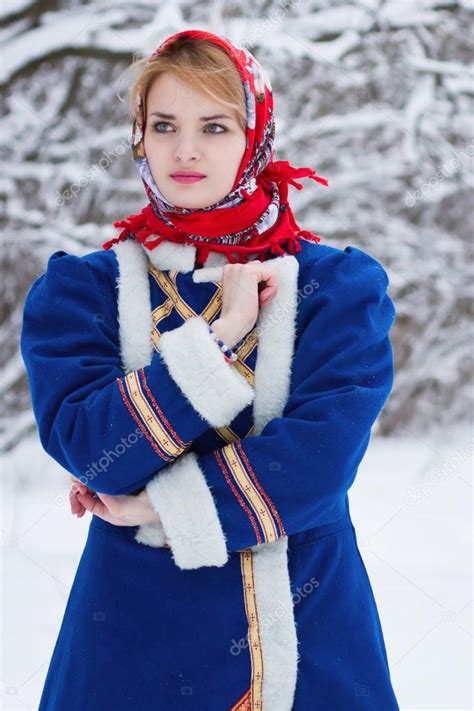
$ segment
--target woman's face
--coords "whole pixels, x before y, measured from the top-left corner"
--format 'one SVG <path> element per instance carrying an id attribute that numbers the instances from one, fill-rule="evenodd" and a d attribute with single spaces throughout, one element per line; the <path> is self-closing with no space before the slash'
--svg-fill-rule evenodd
<path id="1" fill-rule="evenodd" d="M 231 190 L 246 147 L 246 135 L 238 123 L 236 111 L 205 95 L 192 89 L 171 72 L 165 72 L 154 81 L 148 93 L 146 127 L 144 138 L 145 153 L 155 182 L 166 200 L 179 207 L 194 208 L 208 207 L 226 196 Z M 194 182 L 180 182 L 172 177 L 173 173 L 190 171 L 201 173 L 206 177 Z"/>

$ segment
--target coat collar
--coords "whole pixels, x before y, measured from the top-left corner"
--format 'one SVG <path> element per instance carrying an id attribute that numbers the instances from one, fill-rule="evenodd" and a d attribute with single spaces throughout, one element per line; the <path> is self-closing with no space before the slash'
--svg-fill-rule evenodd
<path id="1" fill-rule="evenodd" d="M 194 270 L 196 254 L 196 249 L 194 245 L 190 244 L 180 244 L 165 240 L 152 250 L 148 250 L 143 243 L 137 243 L 147 256 L 151 264 L 156 268 L 163 271 L 168 270 L 174 270 L 183 273 L 187 273 Z"/>
<path id="2" fill-rule="evenodd" d="M 160 270 L 171 270 L 183 273 L 193 272 L 193 282 L 219 281 L 222 277 L 222 267 L 229 262 L 223 253 L 210 252 L 204 265 L 199 269 L 195 269 L 195 263 L 197 250 L 195 246 L 191 244 L 179 244 L 168 241 L 164 241 L 152 250 L 148 250 L 141 242 L 140 246 L 146 254 L 151 264 L 156 268 Z M 258 255 L 252 255 L 251 259 L 256 259 Z"/>
<path id="3" fill-rule="evenodd" d="M 259 314 L 256 324 L 258 339 L 257 357 L 255 368 L 254 433 L 259 434 L 270 419 L 281 415 L 289 393 L 294 344 L 296 335 L 297 301 L 297 290 L 299 263 L 294 255 L 284 255 L 269 259 L 265 263 L 276 274 L 278 287 L 276 296 Z M 142 245 L 129 239 L 113 246 L 118 260 L 119 272 L 117 281 L 118 291 L 118 312 L 122 365 L 126 373 L 151 364 L 154 348 L 151 337 L 153 328 L 150 289 L 148 272 L 150 263 L 160 270 L 175 270 L 186 273 L 192 270 L 196 250 L 193 245 L 178 245 L 165 242 L 158 246 L 163 249 L 146 250 Z M 193 282 L 219 281 L 222 277 L 223 261 L 227 262 L 225 255 L 210 253 L 205 265 L 193 271 Z"/>

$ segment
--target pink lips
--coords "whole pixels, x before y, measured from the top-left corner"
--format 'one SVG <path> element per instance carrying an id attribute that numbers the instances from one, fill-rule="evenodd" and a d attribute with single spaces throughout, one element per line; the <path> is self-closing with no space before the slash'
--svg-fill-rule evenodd
<path id="1" fill-rule="evenodd" d="M 185 172 L 181 173 L 177 172 L 178 173 L 171 174 L 171 177 L 178 182 L 183 183 L 193 183 L 203 179 L 205 176 L 203 174 L 191 172 Z"/>

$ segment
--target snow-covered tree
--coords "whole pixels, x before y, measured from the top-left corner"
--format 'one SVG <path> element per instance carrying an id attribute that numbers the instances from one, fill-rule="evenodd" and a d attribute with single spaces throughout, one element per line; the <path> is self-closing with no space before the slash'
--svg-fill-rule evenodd
<path id="1" fill-rule="evenodd" d="M 469 418 L 472 406 L 472 345 L 470 250 L 472 230 L 473 137 L 472 0 L 259 0 L 235 0 L 107 2 L 5 0 L 0 9 L 0 35 L 3 46 L 0 72 L 3 89 L 2 134 L 2 194 L 4 202 L 1 279 L 4 308 L 1 313 L 4 422 L 2 436 L 5 447 L 13 447 L 34 424 L 18 342 L 24 296 L 34 278 L 44 271 L 47 257 L 59 248 L 79 255 L 99 248 L 103 241 L 117 233 L 111 222 L 145 205 L 145 194 L 131 157 L 126 68 L 134 56 L 148 54 L 165 36 L 191 26 L 218 32 L 249 48 L 263 64 L 272 81 L 277 119 L 276 158 L 313 167 L 331 183 L 327 188 L 305 180 L 305 191 L 290 193 L 299 224 L 321 236 L 322 242 L 339 247 L 354 245 L 370 252 L 386 266 L 398 315 L 392 332 L 397 372 L 393 393 L 377 423 L 381 434 L 404 429 L 419 431 Z"/>

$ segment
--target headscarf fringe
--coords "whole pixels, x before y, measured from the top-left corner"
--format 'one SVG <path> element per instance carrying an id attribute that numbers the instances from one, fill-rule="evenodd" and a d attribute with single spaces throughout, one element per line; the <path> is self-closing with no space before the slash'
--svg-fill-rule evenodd
<path id="1" fill-rule="evenodd" d="M 287 161 L 274 161 L 268 165 L 256 179 L 259 182 L 269 183 L 273 182 L 291 184 L 299 190 L 303 189 L 304 185 L 296 181 L 295 178 L 303 178 L 307 177 L 328 187 L 329 183 L 327 179 L 317 175 L 316 171 L 312 168 L 307 166 L 301 167 L 294 167 Z"/>

